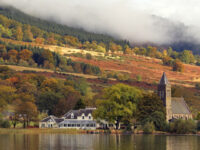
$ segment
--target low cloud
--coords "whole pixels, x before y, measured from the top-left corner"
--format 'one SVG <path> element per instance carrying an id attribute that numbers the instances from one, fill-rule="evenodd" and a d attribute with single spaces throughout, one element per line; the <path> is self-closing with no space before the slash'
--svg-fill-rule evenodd
<path id="1" fill-rule="evenodd" d="M 165 8 L 165 6 L 169 5 L 169 1 L 165 0 L 154 0 L 150 3 L 149 1 L 145 0 L 135 0 L 134 2 L 130 0 L 109 0 L 39 0 L 1 0 L 0 4 L 8 5 L 13 6 L 19 9 L 24 12 L 37 17 L 48 20 L 53 20 L 59 23 L 67 25 L 73 27 L 82 28 L 86 30 L 91 32 L 107 34 L 119 39 L 129 40 L 130 42 L 141 43 L 152 43 L 161 45 L 164 44 L 168 44 L 181 41 L 185 41 L 188 42 L 193 41 L 200 42 L 200 24 L 198 27 L 198 21 L 186 23 L 192 19 L 190 18 L 195 16 L 186 16 L 184 12 L 181 16 L 181 11 L 184 11 L 185 9 L 178 4 L 182 4 L 187 5 L 186 9 L 188 9 L 193 6 L 195 0 L 191 0 L 188 5 L 185 0 L 175 0 L 173 7 Z M 197 10 L 193 9 L 194 13 L 189 13 L 190 15 L 194 15 Z M 181 10 L 175 13 L 176 8 Z M 200 4 L 198 2 L 196 5 Z"/>

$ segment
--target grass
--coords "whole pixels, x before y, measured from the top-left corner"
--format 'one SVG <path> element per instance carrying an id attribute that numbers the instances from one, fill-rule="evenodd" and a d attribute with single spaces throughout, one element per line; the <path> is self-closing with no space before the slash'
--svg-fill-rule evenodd
<path id="1" fill-rule="evenodd" d="M 51 134 L 77 134 L 87 133 L 87 130 L 83 130 L 69 129 L 51 128 L 52 129 L 47 128 L 43 129 L 39 128 L 35 128 L 21 129 L 23 128 L 18 129 L 10 128 L 11 129 L 5 128 L 0 128 L 0 134 L 44 134 L 48 133 Z"/>
<path id="2" fill-rule="evenodd" d="M 0 65 L 1 66 L 7 66 L 12 69 L 16 71 L 28 71 L 43 72 L 54 73 L 54 71 L 49 69 L 45 69 L 37 68 L 28 67 L 13 65 Z M 91 75 L 83 74 L 79 73 L 75 73 L 63 72 L 58 72 L 60 73 L 68 75 L 71 75 L 79 77 L 83 77 L 87 79 L 89 78 L 90 79 L 97 79 L 98 77 L 99 76 Z"/>

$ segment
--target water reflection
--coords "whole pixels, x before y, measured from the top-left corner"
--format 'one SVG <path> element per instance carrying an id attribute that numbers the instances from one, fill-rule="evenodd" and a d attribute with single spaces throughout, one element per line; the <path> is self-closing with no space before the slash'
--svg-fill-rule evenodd
<path id="1" fill-rule="evenodd" d="M 0 134 L 0 150 L 198 150 L 198 146 L 200 147 L 200 136 L 173 136 L 151 135 L 90 135 L 84 134 L 80 135 L 56 134 L 29 134 L 31 135 L 23 134 Z"/>

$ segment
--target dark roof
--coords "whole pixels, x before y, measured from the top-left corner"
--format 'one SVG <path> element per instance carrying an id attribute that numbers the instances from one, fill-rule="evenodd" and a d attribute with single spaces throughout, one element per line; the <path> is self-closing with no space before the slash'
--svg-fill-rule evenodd
<path id="1" fill-rule="evenodd" d="M 165 72 L 163 72 L 162 79 L 161 77 L 160 84 L 165 84 L 163 85 L 170 84 L 166 76 Z"/>
<path id="2" fill-rule="evenodd" d="M 59 123 L 65 120 L 62 118 L 57 118 L 55 119 L 54 119 L 56 123 Z"/>
<path id="3" fill-rule="evenodd" d="M 58 118 L 52 115 L 50 116 L 49 116 L 43 119 L 41 122 L 46 122 L 50 120 L 51 118 L 54 122 L 56 118 L 57 120 Z"/>
<path id="4" fill-rule="evenodd" d="M 83 113 L 86 117 L 87 116 L 90 114 L 92 114 L 92 112 L 97 108 L 86 108 L 86 109 L 72 110 L 67 113 L 63 116 L 65 119 L 72 119 L 71 116 L 72 112 L 74 116 L 73 120 L 74 119 L 77 119 L 77 117 L 82 115 Z"/>
<path id="5" fill-rule="evenodd" d="M 188 106 L 187 105 L 183 97 L 178 98 L 176 97 L 172 97 L 172 113 L 175 114 L 191 114 L 191 113 Z"/>

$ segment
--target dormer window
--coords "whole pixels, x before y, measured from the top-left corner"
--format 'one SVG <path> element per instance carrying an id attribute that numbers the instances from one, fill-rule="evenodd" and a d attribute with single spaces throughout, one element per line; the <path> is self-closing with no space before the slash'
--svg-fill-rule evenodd
<path id="1" fill-rule="evenodd" d="M 74 114 L 72 112 L 71 116 L 71 119 L 74 119 Z"/>
<path id="2" fill-rule="evenodd" d="M 86 117 L 82 116 L 82 120 L 83 119 Z"/>
<path id="3" fill-rule="evenodd" d="M 89 116 L 89 121 L 91 118 L 91 116 Z"/>

